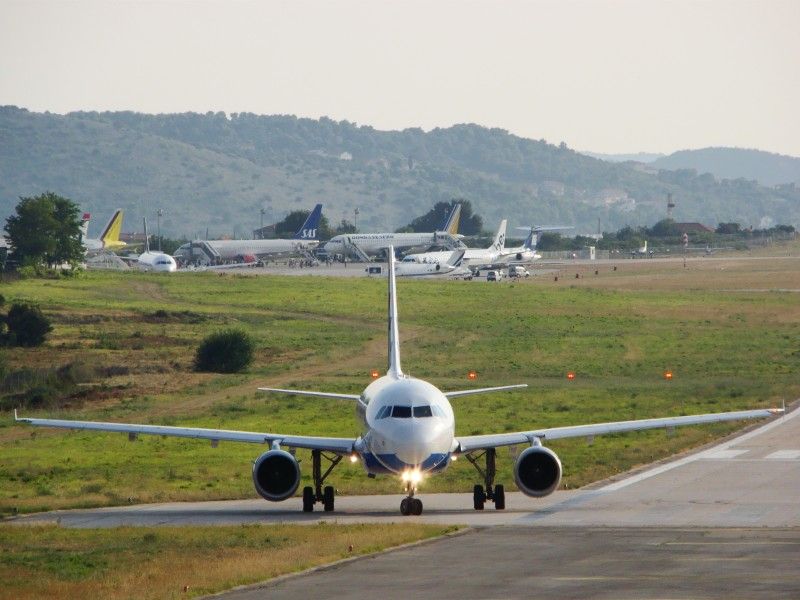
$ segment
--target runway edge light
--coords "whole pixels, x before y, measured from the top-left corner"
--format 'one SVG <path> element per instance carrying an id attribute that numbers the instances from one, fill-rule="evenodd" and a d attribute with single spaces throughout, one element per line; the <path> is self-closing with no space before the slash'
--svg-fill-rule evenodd
<path id="1" fill-rule="evenodd" d="M 476 380 L 477 378 L 477 372 L 473 370 L 470 370 L 468 373 L 467 378 L 470 380 Z"/>
<path id="2" fill-rule="evenodd" d="M 575 379 L 576 375 L 575 376 L 575 372 L 571 371 L 570 370 L 567 374 L 567 379 L 570 380 L 570 381 Z"/>
<path id="3" fill-rule="evenodd" d="M 673 376 L 673 372 L 670 370 L 666 370 L 664 373 L 664 379 L 668 381 L 672 380 Z"/>

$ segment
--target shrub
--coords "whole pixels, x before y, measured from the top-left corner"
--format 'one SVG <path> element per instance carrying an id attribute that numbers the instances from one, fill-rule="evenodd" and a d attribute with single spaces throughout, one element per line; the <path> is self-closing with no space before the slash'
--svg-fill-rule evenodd
<path id="1" fill-rule="evenodd" d="M 208 335 L 197 349 L 194 364 L 196 371 L 207 371 L 223 373 L 233 373 L 243 370 L 252 362 L 254 350 L 254 343 L 251 337 L 244 331 L 237 329 L 229 329 Z"/>
<path id="2" fill-rule="evenodd" d="M 13 303 L 6 317 L 6 323 L 8 330 L 7 340 L 12 345 L 29 347 L 38 346 L 44 343 L 44 337 L 53 329 L 49 321 L 37 306 L 25 303 Z"/>

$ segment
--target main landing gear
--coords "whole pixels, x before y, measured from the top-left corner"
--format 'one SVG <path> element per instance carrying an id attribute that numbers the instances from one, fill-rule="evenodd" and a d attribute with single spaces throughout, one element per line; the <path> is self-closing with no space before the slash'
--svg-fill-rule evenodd
<path id="1" fill-rule="evenodd" d="M 410 481 L 406 483 L 406 493 L 409 495 L 401 501 L 400 507 L 400 511 L 403 516 L 415 515 L 416 516 L 421 515 L 423 510 L 423 505 L 421 500 L 413 497 L 416 490 L 414 484 Z"/>
<path id="2" fill-rule="evenodd" d="M 474 457 L 468 453 L 464 455 L 468 461 L 472 464 L 484 479 L 485 489 L 483 485 L 476 484 L 473 489 L 474 510 L 483 510 L 485 502 L 488 500 L 494 502 L 495 509 L 500 510 L 505 509 L 505 498 L 504 487 L 502 484 L 494 485 L 494 481 L 496 473 L 496 448 L 490 448 L 485 450 L 483 454 Z M 478 463 L 482 455 L 485 456 L 485 471 Z"/>
<path id="3" fill-rule="evenodd" d="M 335 491 L 333 486 L 328 486 L 322 487 L 327 476 L 332 472 L 334 468 L 342 459 L 342 455 L 337 455 L 329 456 L 324 454 L 319 450 L 312 450 L 312 473 L 314 486 L 305 486 L 303 490 L 303 512 L 313 512 L 315 502 L 322 502 L 325 512 L 332 512 L 334 508 Z M 322 474 L 321 461 L 323 457 L 331 463 L 326 471 Z"/>

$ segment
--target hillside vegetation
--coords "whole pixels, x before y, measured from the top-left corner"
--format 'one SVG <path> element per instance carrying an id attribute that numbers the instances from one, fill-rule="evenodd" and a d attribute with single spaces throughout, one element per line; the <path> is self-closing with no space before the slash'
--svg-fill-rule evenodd
<path id="1" fill-rule="evenodd" d="M 115 207 L 127 209 L 125 230 L 137 229 L 145 213 L 153 219 L 157 207 L 166 209 L 161 231 L 171 236 L 236 235 L 246 238 L 259 224 L 263 207 L 266 221 L 279 219 L 289 211 L 323 202 L 329 221 L 352 220 L 358 207 L 360 230 L 393 229 L 426 212 L 435 202 L 458 197 L 469 199 L 488 227 L 507 216 L 511 225 L 548 224 L 575 225 L 580 233 L 595 231 L 599 222 L 605 231 L 623 226 L 652 224 L 664 216 L 667 193 L 677 202 L 676 219 L 711 224 L 729 221 L 758 226 L 775 222 L 800 225 L 800 190 L 767 188 L 743 179 L 720 181 L 692 170 L 662 171 L 634 163 L 614 164 L 586 156 L 561 145 L 517 137 L 503 130 L 464 125 L 432 130 L 381 131 L 354 123 L 249 114 L 197 113 L 150 115 L 129 112 L 44 114 L 9 106 L 0 108 L 0 218 L 10 214 L 19 196 L 35 195 L 48 190 L 70 198 L 95 215 L 90 232 L 94 234 Z"/>

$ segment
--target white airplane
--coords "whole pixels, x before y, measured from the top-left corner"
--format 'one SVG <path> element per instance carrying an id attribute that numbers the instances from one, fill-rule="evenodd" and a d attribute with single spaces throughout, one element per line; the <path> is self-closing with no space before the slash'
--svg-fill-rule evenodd
<path id="1" fill-rule="evenodd" d="M 489 267 L 495 264 L 498 257 L 501 256 L 505 248 L 505 244 L 507 220 L 503 219 L 500 224 L 492 243 L 488 248 L 466 248 L 462 262 L 462 266 L 472 268 Z M 448 251 L 431 252 L 405 255 L 398 268 L 403 268 L 408 263 L 439 263 L 447 260 L 452 253 Z"/>
<path id="2" fill-rule="evenodd" d="M 89 213 L 84 213 L 82 221 L 81 232 L 81 242 L 88 253 L 96 253 L 105 250 L 112 250 L 126 246 L 126 243 L 119 240 L 123 218 L 123 213 L 122 209 L 117 209 L 113 214 L 98 238 L 88 238 L 88 227 L 91 216 Z"/>
<path id="3" fill-rule="evenodd" d="M 395 270 L 397 276 L 401 277 L 408 276 L 406 277 L 461 276 L 471 275 L 471 271 L 465 267 L 461 266 L 466 250 L 462 248 L 449 252 L 445 252 L 445 258 L 440 257 L 423 262 L 406 262 L 405 260 L 397 264 Z"/>
<path id="4" fill-rule="evenodd" d="M 291 239 L 222 240 L 199 240 L 181 245 L 175 252 L 175 256 L 188 263 L 198 256 L 204 256 L 204 260 L 209 262 L 216 260 L 229 261 L 234 260 L 246 263 L 255 263 L 258 259 L 270 255 L 295 253 L 309 251 L 316 247 L 319 242 L 318 237 L 318 232 L 322 209 L 322 204 L 317 204 L 302 225 Z"/>
<path id="5" fill-rule="evenodd" d="M 463 455 L 474 465 L 483 478 L 483 483 L 473 487 L 473 505 L 476 510 L 482 510 L 487 499 L 493 501 L 496 509 L 505 509 L 504 485 L 495 483 L 496 448 L 506 446 L 527 445 L 514 464 L 514 478 L 519 489 L 528 496 L 543 497 L 557 490 L 562 474 L 561 462 L 557 455 L 542 444 L 545 440 L 602 435 L 631 431 L 774 416 L 784 409 L 763 409 L 550 428 L 542 428 L 484 435 L 458 435 L 451 400 L 465 396 L 528 387 L 523 384 L 442 392 L 432 384 L 405 374 L 401 367 L 394 252 L 390 246 L 388 255 L 388 368 L 385 375 L 372 381 L 360 394 L 350 394 L 274 388 L 258 388 L 263 391 L 350 401 L 354 404 L 362 434 L 354 437 L 328 437 L 201 428 L 18 417 L 15 410 L 15 421 L 40 426 L 126 433 L 132 441 L 139 434 L 205 439 L 215 446 L 221 441 L 256 443 L 270 447 L 253 462 L 252 476 L 256 492 L 268 501 L 282 501 L 294 496 L 300 482 L 300 466 L 295 456 L 283 448 L 311 449 L 312 453 L 312 476 L 314 485 L 305 487 L 302 496 L 303 511 L 310 512 L 319 500 L 326 511 L 334 510 L 334 487 L 322 483 L 344 456 L 355 462 L 360 460 L 368 476 L 385 475 L 397 477 L 404 482 L 407 495 L 400 504 L 401 515 L 422 514 L 422 501 L 414 496 L 425 477 L 444 471 L 456 457 Z M 321 460 L 323 456 L 332 463 L 323 474 Z M 481 456 L 485 457 L 485 469 L 477 464 Z"/>
<path id="6" fill-rule="evenodd" d="M 177 263 L 173 257 L 165 253 L 158 251 L 151 251 L 149 247 L 149 236 L 148 236 L 146 219 L 143 219 L 144 234 L 145 242 L 145 251 L 141 255 L 119 256 L 131 266 L 135 266 L 142 270 L 157 272 L 175 272 L 177 269 Z"/>
<path id="7" fill-rule="evenodd" d="M 632 257 L 641 256 L 646 256 L 654 254 L 651 250 L 648 254 L 648 244 L 647 240 L 645 240 L 644 245 L 636 249 L 631 251 Z"/>
<path id="8" fill-rule="evenodd" d="M 341 234 L 333 237 L 322 247 L 330 255 L 340 254 L 345 255 L 349 252 L 357 254 L 362 259 L 367 260 L 385 250 L 388 246 L 392 246 L 396 249 L 415 248 L 429 248 L 433 246 L 442 245 L 454 248 L 460 245 L 457 233 L 462 205 L 458 202 L 440 230 L 430 233 L 423 232 L 405 233 L 365 233 Z"/>
<path id="9" fill-rule="evenodd" d="M 510 248 L 505 248 L 497 260 L 498 264 L 529 263 L 541 259 L 541 255 L 537 253 L 538 236 L 543 232 L 550 231 L 557 231 L 569 229 L 574 229 L 570 226 L 557 226 L 543 227 L 539 226 L 535 227 L 518 227 L 515 229 L 529 232 L 528 236 L 521 246 Z"/>

